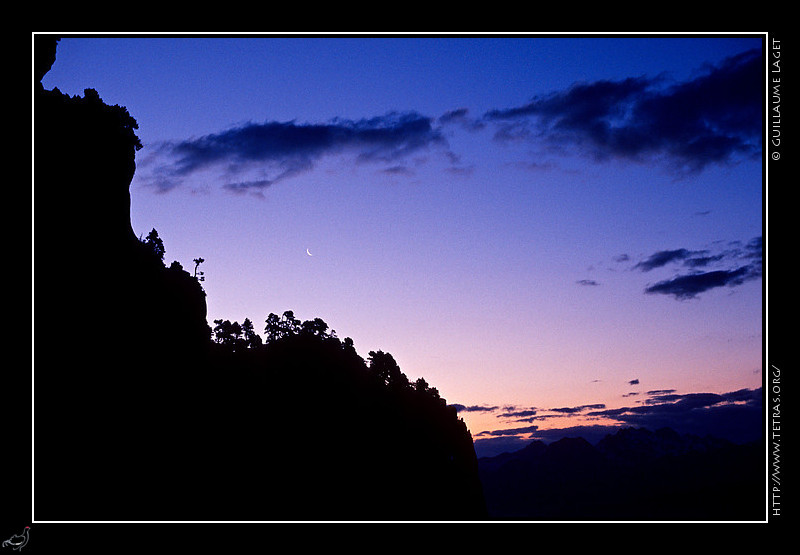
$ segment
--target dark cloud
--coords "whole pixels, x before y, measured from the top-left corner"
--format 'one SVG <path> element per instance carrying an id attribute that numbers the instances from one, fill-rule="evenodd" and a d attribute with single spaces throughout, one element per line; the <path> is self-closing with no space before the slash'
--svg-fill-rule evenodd
<path id="1" fill-rule="evenodd" d="M 681 249 L 662 251 L 658 251 L 641 262 L 637 263 L 633 268 L 646 272 L 664 266 L 673 261 L 687 259 L 692 253 L 686 249 L 681 248 Z"/>
<path id="2" fill-rule="evenodd" d="M 732 392 L 724 393 L 722 396 L 726 402 L 741 402 L 759 404 L 762 402 L 762 389 L 750 389 L 744 388 Z"/>
<path id="3" fill-rule="evenodd" d="M 410 175 L 413 173 L 412 170 L 405 166 L 399 165 L 394 166 L 390 167 L 384 169 L 383 172 L 388 174 L 397 175 Z"/>
<path id="4" fill-rule="evenodd" d="M 484 128 L 486 124 L 483 120 L 471 117 L 467 108 L 460 108 L 458 109 L 450 110 L 438 118 L 438 122 L 443 125 L 453 124 L 457 124 L 469 131 L 477 131 Z"/>
<path id="5" fill-rule="evenodd" d="M 451 110 L 439 117 L 439 122 L 444 124 L 454 122 L 454 121 L 461 122 L 467 120 L 468 108 L 460 108 L 458 109 Z"/>
<path id="6" fill-rule="evenodd" d="M 514 436 L 524 434 L 529 434 L 535 432 L 539 427 L 535 425 L 530 426 L 517 428 L 493 430 L 489 431 L 484 431 L 477 434 L 476 437 L 489 436 L 495 437 L 500 436 Z"/>
<path id="7" fill-rule="evenodd" d="M 763 61 L 760 48 L 727 59 L 716 67 L 705 68 L 701 74 L 685 82 L 669 83 L 664 76 L 652 78 L 634 77 L 618 81 L 605 80 L 576 84 L 569 89 L 537 97 L 522 106 L 486 112 L 485 119 L 500 124 L 495 138 L 506 140 L 540 137 L 559 147 L 577 147 L 599 159 L 624 158 L 642 161 L 657 157 L 666 157 L 682 170 L 697 171 L 712 163 L 723 163 L 731 160 L 738 154 L 755 157 L 761 150 Z"/>
<path id="8" fill-rule="evenodd" d="M 518 418 L 513 421 L 516 422 L 521 422 L 532 423 L 538 421 L 542 421 L 550 419 L 558 419 L 573 416 L 574 413 L 557 413 L 550 414 L 538 414 L 533 416 L 522 418 Z"/>
<path id="9" fill-rule="evenodd" d="M 697 256 L 687 258 L 684 262 L 685 265 L 691 267 L 705 267 L 713 263 L 724 259 L 724 255 L 720 254 L 711 256 L 709 255 L 703 255 L 702 253 Z"/>
<path id="10" fill-rule="evenodd" d="M 450 405 L 455 408 L 457 412 L 492 412 L 498 409 L 498 406 L 490 406 L 478 405 L 466 406 L 459 404 Z"/>
<path id="11" fill-rule="evenodd" d="M 663 389 L 661 390 L 651 390 L 646 393 L 649 395 L 666 395 L 671 394 L 676 392 L 676 390 L 674 389 Z"/>
<path id="12" fill-rule="evenodd" d="M 629 78 L 622 81 L 603 80 L 590 83 L 580 83 L 567 90 L 536 98 L 524 105 L 508 109 L 488 111 L 485 116 L 487 120 L 512 120 L 533 116 L 541 118 L 559 129 L 579 129 L 590 134 L 597 121 L 612 115 L 621 118 L 624 114 L 624 107 L 640 98 L 652 85 L 648 79 L 640 78 Z"/>
<path id="13" fill-rule="evenodd" d="M 681 262 L 684 266 L 694 268 L 707 266 L 717 262 L 753 261 L 762 258 L 762 237 L 756 237 L 744 245 L 737 241 L 730 244 L 728 248 L 713 253 L 707 249 L 693 251 L 685 248 L 658 251 L 647 257 L 633 266 L 633 269 L 648 272 L 675 262 Z"/>
<path id="14" fill-rule="evenodd" d="M 639 380 L 640 379 L 633 379 L 628 382 L 629 385 L 637 385 L 640 383 Z"/>
<path id="15" fill-rule="evenodd" d="M 757 237 L 744 244 L 737 241 L 729 244 L 721 251 L 679 249 L 658 251 L 633 266 L 633 269 L 646 272 L 680 261 L 683 267 L 690 268 L 691 272 L 660 281 L 646 287 L 645 292 L 649 294 L 660 294 L 671 295 L 680 300 L 689 299 L 711 289 L 728 286 L 737 286 L 762 275 L 763 242 L 761 237 Z M 705 269 L 711 266 L 719 267 L 699 272 L 699 268 Z"/>
<path id="16" fill-rule="evenodd" d="M 276 180 L 272 180 L 262 179 L 264 180 L 244 181 L 240 182 L 226 183 L 223 187 L 233 192 L 241 192 L 251 190 L 263 189 L 271 185 Z"/>
<path id="17" fill-rule="evenodd" d="M 138 160 L 138 177 L 161 192 L 171 190 L 202 171 L 213 169 L 222 175 L 212 177 L 232 192 L 260 192 L 272 185 L 310 170 L 325 156 L 348 152 L 358 161 L 388 164 L 385 172 L 402 175 L 409 170 L 399 161 L 438 144 L 451 156 L 452 172 L 469 173 L 470 167 L 458 166 L 448 149 L 442 126 L 456 125 L 469 130 L 478 130 L 490 122 L 500 125 L 494 136 L 512 140 L 538 135 L 562 147 L 577 146 L 599 158 L 622 157 L 640 160 L 663 155 L 690 169 L 702 169 L 706 164 L 731 160 L 737 153 L 754 154 L 760 151 L 761 107 L 760 49 L 735 56 L 690 80 L 669 84 L 664 77 L 637 77 L 616 81 L 607 80 L 576 84 L 570 89 L 535 98 L 524 106 L 489 111 L 482 117 L 472 117 L 466 108 L 453 109 L 434 119 L 412 112 L 396 113 L 360 120 L 335 119 L 327 123 L 276 122 L 248 123 L 201 137 L 149 146 L 150 151 Z M 579 283 L 592 284 L 590 279 Z"/>
<path id="18" fill-rule="evenodd" d="M 741 257 L 743 258 L 755 260 L 760 263 L 763 256 L 763 237 L 759 236 L 750 240 L 743 248 L 741 252 Z"/>
<path id="19" fill-rule="evenodd" d="M 294 121 L 282 122 L 248 123 L 222 132 L 182 141 L 163 143 L 155 149 L 158 160 L 167 162 L 152 169 L 149 181 L 161 190 L 168 190 L 178 185 L 189 176 L 206 169 L 217 168 L 231 176 L 237 176 L 255 168 L 262 172 L 271 171 L 274 177 L 249 180 L 233 179 L 224 185 L 228 190 L 239 191 L 265 188 L 279 181 L 311 169 L 318 160 L 327 155 L 345 152 L 353 153 L 360 162 L 392 163 L 391 168 L 398 168 L 397 161 L 435 145 L 446 146 L 446 142 L 439 129 L 434 127 L 431 119 L 415 113 L 392 113 L 384 116 L 356 121 L 337 119 L 325 124 L 300 124 Z"/>
<path id="20" fill-rule="evenodd" d="M 548 409 L 552 412 L 571 414 L 575 414 L 583 412 L 590 409 L 604 409 L 606 406 L 603 404 L 590 404 L 573 407 L 564 407 Z"/>
<path id="21" fill-rule="evenodd" d="M 679 412 L 699 408 L 711 407 L 726 400 L 722 395 L 711 393 L 690 393 L 692 394 L 676 395 L 678 394 L 661 395 L 654 399 L 648 399 L 648 405 L 657 405 L 663 410 L 669 412 Z"/>
<path id="22" fill-rule="evenodd" d="M 599 286 L 599 284 L 597 281 L 588 279 L 581 279 L 583 280 L 578 280 L 576 283 L 583 286 Z"/>
<path id="23" fill-rule="evenodd" d="M 496 416 L 499 418 L 527 418 L 537 415 L 537 409 L 523 409 L 521 410 L 508 410 Z"/>
<path id="24" fill-rule="evenodd" d="M 559 408 L 553 408 L 549 409 L 550 411 L 560 413 L 572 414 L 580 412 L 584 410 L 579 407 L 561 407 Z"/>
<path id="25" fill-rule="evenodd" d="M 742 389 L 722 394 L 701 392 L 679 394 L 673 389 L 652 390 L 647 392 L 648 398 L 636 405 L 610 409 L 603 404 L 594 404 L 548 409 L 552 414 L 539 414 L 516 421 L 534 422 L 552 418 L 576 418 L 595 420 L 598 424 L 584 424 L 559 428 L 542 429 L 535 425 L 505 429 L 483 431 L 475 435 L 475 446 L 479 456 L 519 449 L 531 440 L 555 441 L 564 437 L 581 437 L 594 444 L 607 434 L 616 432 L 621 426 L 633 426 L 651 429 L 671 428 L 682 434 L 709 435 L 737 442 L 751 441 L 759 438 L 761 433 L 762 388 L 754 389 Z M 506 413 L 510 413 L 510 407 L 505 407 Z"/>
<path id="26" fill-rule="evenodd" d="M 748 280 L 758 278 L 761 274 L 755 271 L 751 266 L 745 266 L 732 270 L 721 270 L 685 275 L 662 281 L 646 288 L 645 292 L 649 294 L 666 294 L 682 300 L 696 297 L 700 293 L 719 287 L 740 285 Z"/>
<path id="27" fill-rule="evenodd" d="M 681 433 L 689 433 L 697 435 L 710 435 L 738 442 L 755 440 L 761 436 L 762 390 L 758 389 L 743 389 L 723 394 L 707 393 L 676 394 L 670 393 L 660 393 L 639 406 L 627 407 L 591 412 L 590 416 L 608 418 L 629 425 L 654 429 L 669 427 Z"/>
<path id="28" fill-rule="evenodd" d="M 655 398 L 650 398 L 643 401 L 644 404 L 650 405 L 654 405 L 661 404 L 667 402 L 673 402 L 681 400 L 681 395 L 677 394 L 670 394 L 668 395 L 662 395 Z"/>

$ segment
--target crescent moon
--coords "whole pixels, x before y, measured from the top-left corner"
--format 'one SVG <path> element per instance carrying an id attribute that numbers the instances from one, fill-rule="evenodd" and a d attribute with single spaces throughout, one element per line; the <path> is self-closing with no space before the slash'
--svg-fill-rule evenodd
<path id="1" fill-rule="evenodd" d="M 313 256 L 311 252 L 310 252 L 308 248 L 306 250 L 308 256 Z"/>

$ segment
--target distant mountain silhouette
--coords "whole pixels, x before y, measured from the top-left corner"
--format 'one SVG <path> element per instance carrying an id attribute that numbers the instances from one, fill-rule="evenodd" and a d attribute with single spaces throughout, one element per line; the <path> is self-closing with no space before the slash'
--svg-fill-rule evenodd
<path id="1" fill-rule="evenodd" d="M 548 445 L 535 440 L 519 451 L 479 459 L 479 467 L 490 518 L 567 521 L 699 521 L 762 520 L 765 516 L 763 449 L 758 442 L 740 445 L 716 438 L 681 435 L 668 428 L 652 431 L 642 428 L 625 428 L 604 438 L 594 446 L 582 438 L 565 438 Z"/>
<path id="2" fill-rule="evenodd" d="M 36 37 L 34 46 L 36 87 L 34 108 L 35 308 L 35 348 L 34 386 L 35 518 L 39 520 L 444 520 L 484 518 L 486 514 L 472 438 L 464 423 L 424 380 L 410 384 L 387 353 L 372 353 L 368 362 L 358 355 L 349 339 L 339 340 L 319 318 L 285 332 L 277 318 L 275 332 L 264 344 L 218 333 L 208 326 L 205 293 L 198 279 L 175 262 L 166 266 L 164 244 L 154 229 L 143 240 L 131 227 L 129 186 L 135 170 L 135 153 L 141 146 L 135 134 L 137 124 L 124 107 L 106 105 L 92 88 L 73 98 L 39 83 L 56 59 L 57 40 Z"/>

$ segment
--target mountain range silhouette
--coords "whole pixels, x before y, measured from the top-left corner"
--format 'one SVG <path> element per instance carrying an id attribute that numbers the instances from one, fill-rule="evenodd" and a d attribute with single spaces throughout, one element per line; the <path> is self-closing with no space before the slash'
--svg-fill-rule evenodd
<path id="1" fill-rule="evenodd" d="M 564 438 L 549 444 L 535 440 L 519 451 L 479 459 L 480 474 L 489 513 L 493 518 L 559 521 L 729 521 L 764 520 L 766 502 L 763 446 L 761 442 L 739 444 L 708 436 L 682 435 L 669 428 L 655 430 L 628 427 L 606 436 L 595 445 L 582 438 Z"/>

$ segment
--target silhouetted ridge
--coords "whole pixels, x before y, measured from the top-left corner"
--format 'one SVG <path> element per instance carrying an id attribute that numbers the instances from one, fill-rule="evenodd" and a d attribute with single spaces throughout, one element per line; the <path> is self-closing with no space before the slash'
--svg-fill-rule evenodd
<path id="1" fill-rule="evenodd" d="M 235 458 L 241 461 L 253 460 L 256 464 L 250 471 L 259 475 L 279 475 L 284 478 L 271 484 L 271 499 L 281 501 L 263 510 L 276 518 L 431 519 L 483 518 L 485 513 L 471 435 L 454 409 L 421 379 L 411 385 L 390 354 L 374 350 L 367 361 L 358 356 L 350 339 L 339 340 L 320 318 L 300 323 L 289 310 L 281 317 L 272 314 L 266 319 L 265 340 L 247 341 L 235 331 L 248 327 L 225 321 L 216 321 L 213 358 L 219 366 L 219 373 L 232 366 L 240 370 L 236 383 L 226 384 L 236 405 L 229 407 L 243 421 L 283 422 L 281 427 L 270 427 L 268 443 L 275 451 L 265 457 L 264 445 L 251 445 L 247 429 L 227 431 L 223 434 L 234 450 L 253 451 Z M 298 483 L 305 494 L 297 497 Z"/>
<path id="2" fill-rule="evenodd" d="M 680 434 L 669 428 L 652 431 L 641 428 L 624 428 L 613 434 L 609 434 L 594 446 L 581 438 L 566 438 L 547 445 L 537 440 L 516 452 L 478 460 L 489 517 L 543 520 L 653 520 L 664 521 L 687 520 L 759 520 L 764 518 L 763 467 L 761 447 L 756 444 L 739 445 L 720 439 Z"/>
<path id="3" fill-rule="evenodd" d="M 618 433 L 608 435 L 597 444 L 597 449 L 610 459 L 631 464 L 641 462 L 651 461 L 664 457 L 678 457 L 693 453 L 704 453 L 731 447 L 732 443 L 726 440 L 709 437 L 701 437 L 690 434 L 681 435 L 670 428 L 662 428 L 652 432 L 646 429 L 629 427 L 621 429 Z"/>
<path id="4" fill-rule="evenodd" d="M 372 351 L 367 362 L 358 355 L 351 339 L 340 340 L 319 317 L 302 323 L 289 311 L 266 318 L 263 341 L 251 322 L 216 321 L 209 327 L 199 257 L 191 274 L 177 262 L 165 265 L 165 245 L 155 229 L 138 238 L 131 228 L 129 188 L 140 143 L 135 134 L 137 124 L 124 107 L 105 105 L 96 91 L 86 88 L 83 98 L 46 90 L 37 82 L 34 120 L 35 234 L 35 343 L 38 354 L 34 371 L 35 405 L 35 517 L 39 520 L 204 520 L 472 519 L 486 516 L 472 439 L 462 419 L 422 378 L 411 384 L 388 352 Z M 55 40 L 35 38 L 36 80 L 46 74 L 55 59 Z"/>

